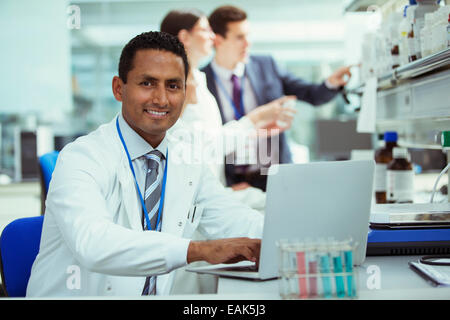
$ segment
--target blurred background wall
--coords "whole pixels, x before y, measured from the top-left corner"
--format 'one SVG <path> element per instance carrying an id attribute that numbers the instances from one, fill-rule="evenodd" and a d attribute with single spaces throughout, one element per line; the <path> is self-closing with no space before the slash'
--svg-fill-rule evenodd
<path id="1" fill-rule="evenodd" d="M 110 120 L 120 109 L 120 104 L 114 100 L 111 89 L 111 78 L 117 74 L 118 59 L 123 46 L 134 36 L 144 31 L 157 30 L 163 18 L 171 9 L 195 7 L 208 14 L 219 5 L 233 4 L 246 10 L 251 24 L 251 54 L 272 54 L 279 64 L 293 73 L 309 81 L 319 82 L 324 80 L 332 71 L 341 65 L 359 63 L 360 59 L 362 38 L 365 32 L 374 26 L 373 12 L 344 12 L 348 1 L 342 0 L 281 0 L 276 2 L 265 0 L 229 1 L 211 0 L 76 0 L 1 0 L 0 5 L 0 14 L 2 49 L 0 53 L 2 99 L 0 100 L 1 150 L 0 170 L 11 176 L 18 176 L 14 163 L 17 159 L 17 139 L 19 131 L 41 132 L 37 147 L 39 155 L 54 149 L 59 150 L 68 142 L 95 129 L 99 125 Z M 325 127 L 353 126 L 359 101 L 349 97 L 350 104 L 340 97 L 319 108 L 298 102 L 299 111 L 288 134 L 296 159 L 300 161 L 328 158 L 336 158 L 340 155 L 319 150 L 318 123 L 325 121 L 320 128 Z M 358 69 L 354 68 L 354 78 L 348 86 L 358 85 Z"/>

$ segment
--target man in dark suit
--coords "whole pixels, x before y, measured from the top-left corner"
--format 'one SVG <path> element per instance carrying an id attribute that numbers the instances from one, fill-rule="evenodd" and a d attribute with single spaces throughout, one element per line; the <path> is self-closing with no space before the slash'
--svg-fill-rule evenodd
<path id="1" fill-rule="evenodd" d="M 351 75 L 348 67 L 342 67 L 335 72 L 324 82 L 320 84 L 309 83 L 279 68 L 271 56 L 250 56 L 248 36 L 249 32 L 249 24 L 246 13 L 237 7 L 229 6 L 222 6 L 213 11 L 209 18 L 210 25 L 215 34 L 215 56 L 212 62 L 203 69 L 206 75 L 208 88 L 216 98 L 221 114 L 223 123 L 238 119 L 240 115 L 245 114 L 257 107 L 271 102 L 285 95 L 295 95 L 298 99 L 314 105 L 320 105 L 329 101 L 335 97 L 341 87 L 345 85 Z M 226 159 L 226 179 L 229 186 L 248 184 L 265 190 L 267 177 L 261 173 L 261 164 L 249 166 L 237 166 L 230 159 Z M 271 163 L 287 163 L 292 162 L 290 153 L 284 133 L 281 133 L 278 137 L 278 148 L 270 151 Z"/>

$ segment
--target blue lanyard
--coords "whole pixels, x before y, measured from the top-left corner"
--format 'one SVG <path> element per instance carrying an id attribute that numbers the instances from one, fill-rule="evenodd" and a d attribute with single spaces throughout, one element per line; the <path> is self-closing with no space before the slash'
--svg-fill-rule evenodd
<path id="1" fill-rule="evenodd" d="M 120 129 L 118 118 L 116 120 L 116 125 L 118 133 L 125 151 L 128 159 L 129 165 L 135 181 L 136 186 L 140 199 L 146 221 L 148 231 L 151 230 L 151 226 L 150 221 L 144 199 L 141 192 L 137 182 L 136 176 L 129 153 Z M 156 226 L 157 230 L 161 218 L 161 214 L 163 207 L 165 195 L 165 191 L 167 175 L 168 159 L 168 149 L 166 152 L 166 163 L 164 171 L 160 201 L 158 212 L 158 216 Z"/>
<path id="2" fill-rule="evenodd" d="M 233 108 L 236 120 L 239 120 L 244 114 L 239 111 L 232 98 L 227 91 L 224 86 L 221 80 L 217 77 L 216 73 L 212 70 L 212 73 L 215 80 L 218 84 L 220 88 L 228 99 L 230 103 Z M 243 91 L 244 93 L 244 81 L 241 81 L 241 86 L 240 103 L 242 112 L 244 112 Z M 244 80 L 244 77 L 242 77 L 241 80 Z"/>

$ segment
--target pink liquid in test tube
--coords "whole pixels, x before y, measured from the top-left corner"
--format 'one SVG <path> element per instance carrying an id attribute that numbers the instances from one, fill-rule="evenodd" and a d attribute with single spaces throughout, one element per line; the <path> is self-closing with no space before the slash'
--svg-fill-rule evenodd
<path id="1" fill-rule="evenodd" d="M 306 275 L 306 274 L 305 252 L 297 252 L 297 269 L 299 276 L 300 274 L 299 281 L 299 290 L 300 298 L 306 298 L 308 297 Z"/>
<path id="2" fill-rule="evenodd" d="M 310 276 L 309 279 L 309 293 L 310 297 L 316 297 L 318 293 L 317 290 L 317 280 L 316 276 Z M 317 261 L 315 260 L 311 261 L 310 260 L 308 264 L 309 268 L 309 274 L 317 274 Z"/>

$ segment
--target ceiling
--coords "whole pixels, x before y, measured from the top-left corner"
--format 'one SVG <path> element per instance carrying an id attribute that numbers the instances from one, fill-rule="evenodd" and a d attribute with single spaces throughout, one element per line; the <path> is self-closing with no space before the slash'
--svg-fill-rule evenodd
<path id="1" fill-rule="evenodd" d="M 135 35 L 147 30 L 159 30 L 159 25 L 163 18 L 170 10 L 178 8 L 197 8 L 208 14 L 217 7 L 226 4 L 237 5 L 247 12 L 252 28 L 250 37 L 255 46 L 277 43 L 281 46 L 291 45 L 295 46 L 296 43 L 313 44 L 340 42 L 344 36 L 343 23 L 343 0 L 281 0 L 276 2 L 267 0 L 230 1 L 208 0 L 195 0 L 191 1 L 175 0 L 90 0 L 79 0 L 69 2 L 80 7 L 81 21 L 80 29 L 72 31 L 73 38 L 72 47 L 76 49 L 91 48 L 120 48 Z"/>

